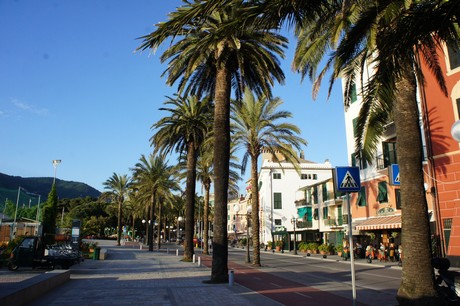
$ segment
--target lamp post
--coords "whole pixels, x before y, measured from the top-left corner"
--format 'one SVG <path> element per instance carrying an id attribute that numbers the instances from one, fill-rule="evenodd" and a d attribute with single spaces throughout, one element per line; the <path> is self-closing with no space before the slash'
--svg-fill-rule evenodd
<path id="1" fill-rule="evenodd" d="M 297 216 L 295 215 L 293 215 L 291 219 L 291 223 L 293 224 L 294 236 L 294 241 L 293 239 L 294 245 L 294 255 L 297 255 L 296 240 L 296 228 Z"/>
<path id="2" fill-rule="evenodd" d="M 56 170 L 59 163 L 60 165 L 61 161 L 62 160 L 52 160 L 53 165 L 54 169 L 54 173 L 53 184 L 55 184 L 56 176 Z"/>
<path id="3" fill-rule="evenodd" d="M 182 221 L 183 219 L 180 215 L 178 218 L 178 235 L 177 240 L 179 245 L 180 243 L 181 237 L 181 233 L 180 224 Z"/>
<path id="4" fill-rule="evenodd" d="M 246 216 L 247 220 L 247 227 L 246 225 L 247 231 L 247 241 L 246 258 L 246 263 L 250 263 L 251 261 L 250 257 L 250 253 L 249 249 L 250 247 L 250 240 L 249 231 L 250 221 L 252 209 L 252 207 L 250 206 L 247 207 L 247 212 Z"/>

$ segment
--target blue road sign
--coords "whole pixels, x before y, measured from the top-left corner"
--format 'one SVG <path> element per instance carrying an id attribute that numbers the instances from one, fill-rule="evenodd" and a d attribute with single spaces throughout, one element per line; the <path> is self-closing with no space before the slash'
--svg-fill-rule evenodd
<path id="1" fill-rule="evenodd" d="M 389 170 L 390 185 L 400 186 L 400 177 L 399 172 L 400 174 L 399 165 L 397 164 L 392 164 Z"/>
<path id="2" fill-rule="evenodd" d="M 359 167 L 335 167 L 335 178 L 336 190 L 340 192 L 356 192 L 361 190 L 360 182 L 360 177 L 359 173 L 360 173 Z"/>

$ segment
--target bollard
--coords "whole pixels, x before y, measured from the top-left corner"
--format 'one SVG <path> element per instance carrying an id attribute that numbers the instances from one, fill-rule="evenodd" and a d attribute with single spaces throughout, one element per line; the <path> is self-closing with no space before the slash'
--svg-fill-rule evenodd
<path id="1" fill-rule="evenodd" d="M 201 257 L 198 257 L 198 267 L 201 267 Z"/>
<path id="2" fill-rule="evenodd" d="M 140 244 L 140 250 L 144 249 L 143 248 L 142 244 Z"/>
<path id="3" fill-rule="evenodd" d="M 193 254 L 193 258 L 192 262 L 195 263 L 196 261 L 196 256 L 197 255 Z"/>
<path id="4" fill-rule="evenodd" d="M 233 270 L 229 270 L 229 286 L 233 286 L 234 280 L 234 272 Z"/>
<path id="5" fill-rule="evenodd" d="M 176 256 L 179 256 L 178 251 L 178 249 L 176 249 Z"/>

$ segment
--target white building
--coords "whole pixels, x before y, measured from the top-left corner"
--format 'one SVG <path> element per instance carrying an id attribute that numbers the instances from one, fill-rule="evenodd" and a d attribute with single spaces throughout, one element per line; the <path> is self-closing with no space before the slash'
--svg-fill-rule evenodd
<path id="1" fill-rule="evenodd" d="M 273 160 L 273 156 L 269 153 L 262 153 L 262 165 L 259 174 L 260 231 L 260 241 L 266 243 L 269 241 L 284 240 L 286 249 L 290 248 L 290 243 L 293 239 L 294 225 L 292 221 L 293 217 L 299 217 L 298 213 L 305 215 L 306 207 L 300 200 L 305 199 L 305 191 L 301 188 L 321 182 L 332 181 L 332 166 L 327 159 L 324 163 L 315 163 L 304 159 L 303 154 L 300 157 L 299 173 L 292 164 L 282 159 L 282 155 L 278 157 L 280 161 L 279 163 Z M 319 227 L 315 228 L 309 228 L 303 227 L 303 218 L 298 218 L 296 225 L 296 241 L 305 241 L 319 238 Z"/>

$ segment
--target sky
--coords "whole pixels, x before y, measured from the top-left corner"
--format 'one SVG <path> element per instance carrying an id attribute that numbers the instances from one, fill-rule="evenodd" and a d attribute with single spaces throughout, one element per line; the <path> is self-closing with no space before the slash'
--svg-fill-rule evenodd
<path id="1" fill-rule="evenodd" d="M 133 1 L 111 0 L 0 0 L 0 173 L 24 177 L 51 177 L 55 174 L 52 160 L 61 159 L 56 169 L 57 179 L 86 183 L 100 191 L 104 191 L 103 183 L 115 173 L 131 175 L 131 170 L 142 155 L 148 156 L 152 151 L 149 140 L 153 133 L 151 126 L 167 113 L 158 110 L 166 99 L 177 91 L 177 86 L 167 87 L 165 77 L 161 77 L 167 66 L 159 60 L 167 45 L 161 46 L 157 52 L 134 52 L 141 42 L 138 38 L 155 30 L 155 24 L 167 20 L 167 14 L 182 4 L 181 0 L 139 0 Z M 282 64 L 286 77 L 285 84 L 274 86 L 273 94 L 285 101 L 279 109 L 289 111 L 294 115 L 288 121 L 297 125 L 302 131 L 301 136 L 309 143 L 304 149 L 305 159 L 319 163 L 329 160 L 333 167 L 347 165 L 347 155 L 343 106 L 339 79 L 333 88 L 331 97 L 327 100 L 328 80 L 322 85 L 317 99 L 313 101 L 311 82 L 307 79 L 302 82 L 300 76 L 291 70 L 295 40 L 291 36 L 289 46 Z M 170 164 L 176 164 L 176 156 L 168 158 Z M 242 185 L 249 175 L 247 170 Z"/>

